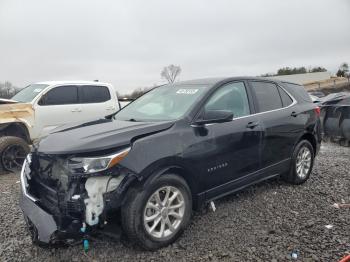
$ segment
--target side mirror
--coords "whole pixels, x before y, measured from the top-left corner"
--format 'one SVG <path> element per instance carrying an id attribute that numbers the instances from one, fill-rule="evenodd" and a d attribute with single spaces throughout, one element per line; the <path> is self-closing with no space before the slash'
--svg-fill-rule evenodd
<path id="1" fill-rule="evenodd" d="M 231 111 L 221 110 L 207 110 L 209 111 L 205 111 L 202 117 L 196 121 L 195 120 L 195 124 L 199 126 L 212 123 L 219 123 L 228 122 L 232 120 L 233 118 L 233 114 Z"/>

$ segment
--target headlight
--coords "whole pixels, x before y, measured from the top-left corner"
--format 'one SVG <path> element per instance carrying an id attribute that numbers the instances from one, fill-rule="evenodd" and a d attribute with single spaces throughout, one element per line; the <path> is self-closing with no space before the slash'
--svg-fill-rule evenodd
<path id="1" fill-rule="evenodd" d="M 97 157 L 76 157 L 69 159 L 68 164 L 70 169 L 77 171 L 82 171 L 85 173 L 93 173 L 105 170 L 114 166 L 120 162 L 129 152 L 131 148 L 127 148 L 114 154 L 105 156 Z"/>

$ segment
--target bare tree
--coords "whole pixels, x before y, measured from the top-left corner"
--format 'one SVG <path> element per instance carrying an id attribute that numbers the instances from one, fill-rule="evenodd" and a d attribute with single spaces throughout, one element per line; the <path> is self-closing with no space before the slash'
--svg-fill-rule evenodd
<path id="1" fill-rule="evenodd" d="M 11 82 L 7 81 L 5 83 L 1 83 L 0 81 L 0 97 L 3 98 L 10 98 L 14 95 L 20 90 L 14 86 L 13 86 Z"/>
<path id="2" fill-rule="evenodd" d="M 177 77 L 181 72 L 181 68 L 182 67 L 171 64 L 171 65 L 164 67 L 161 73 L 161 77 L 167 80 L 168 82 L 169 83 L 174 83 Z"/>

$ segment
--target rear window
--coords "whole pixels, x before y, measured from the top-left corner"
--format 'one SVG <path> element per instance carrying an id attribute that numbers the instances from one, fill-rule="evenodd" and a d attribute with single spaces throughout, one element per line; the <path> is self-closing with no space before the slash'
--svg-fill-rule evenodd
<path id="1" fill-rule="evenodd" d="M 283 107 L 280 95 L 276 85 L 268 82 L 264 82 L 254 81 L 251 84 L 257 99 L 258 106 L 259 112 L 271 111 L 272 110 L 278 109 Z"/>
<path id="2" fill-rule="evenodd" d="M 305 101 L 303 102 L 308 102 L 312 103 L 312 101 L 309 95 L 305 89 L 302 85 L 295 84 L 284 82 L 283 81 L 284 86 L 288 92 L 300 102 Z"/>
<path id="3" fill-rule="evenodd" d="M 111 99 L 110 93 L 108 88 L 104 86 L 80 86 L 79 89 L 79 94 L 80 102 L 83 103 L 99 103 L 107 101 Z"/>
<path id="4" fill-rule="evenodd" d="M 282 100 L 283 106 L 286 107 L 292 104 L 293 102 L 293 100 L 291 98 L 282 88 L 278 87 L 279 92 Z"/>

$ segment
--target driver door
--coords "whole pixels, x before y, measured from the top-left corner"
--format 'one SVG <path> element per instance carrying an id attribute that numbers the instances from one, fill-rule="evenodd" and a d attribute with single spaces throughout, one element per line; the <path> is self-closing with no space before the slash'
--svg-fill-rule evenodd
<path id="1" fill-rule="evenodd" d="M 206 131 L 202 141 L 212 149 L 208 159 L 203 159 L 203 163 L 211 163 L 205 167 L 206 179 L 207 197 L 212 198 L 218 195 L 222 194 L 248 182 L 250 175 L 259 170 L 260 166 L 260 146 L 262 139 L 262 128 L 257 117 L 252 115 L 252 105 L 248 90 L 244 82 L 233 82 L 224 85 L 215 91 L 207 101 L 202 110 L 204 111 L 221 110 L 230 111 L 234 114 L 232 121 L 221 123 L 208 124 L 203 127 Z"/>

